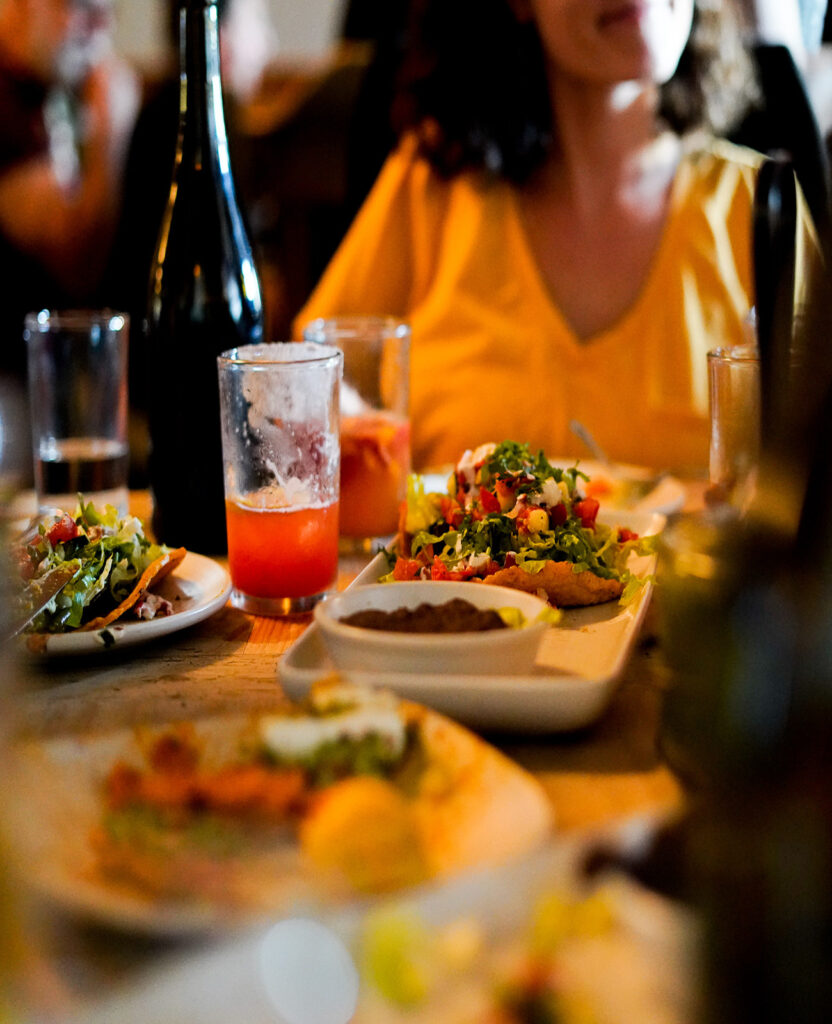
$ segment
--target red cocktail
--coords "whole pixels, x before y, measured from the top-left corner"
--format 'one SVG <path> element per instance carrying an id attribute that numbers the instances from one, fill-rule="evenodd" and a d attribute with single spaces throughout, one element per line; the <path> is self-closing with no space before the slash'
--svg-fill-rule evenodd
<path id="1" fill-rule="evenodd" d="M 356 416 L 344 416 L 341 422 L 341 535 L 350 538 L 372 538 L 394 533 L 397 527 L 399 505 L 405 494 L 406 477 L 409 471 L 410 429 L 408 420 L 394 414 L 380 411 Z"/>
<path id="2" fill-rule="evenodd" d="M 316 595 L 333 585 L 337 577 L 338 563 L 338 502 L 320 507 L 301 508 L 287 507 L 260 507 L 255 504 L 226 500 L 229 569 L 234 588 L 249 597 L 265 599 L 299 598 Z"/>

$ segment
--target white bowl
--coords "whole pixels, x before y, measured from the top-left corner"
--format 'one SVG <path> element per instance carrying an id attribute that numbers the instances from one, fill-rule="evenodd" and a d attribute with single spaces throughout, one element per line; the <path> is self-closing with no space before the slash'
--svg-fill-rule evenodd
<path id="1" fill-rule="evenodd" d="M 343 670 L 439 674 L 527 674 L 532 670 L 541 639 L 549 624 L 535 619 L 548 605 L 535 595 L 508 588 L 468 582 L 436 581 L 410 581 L 360 586 L 316 604 L 314 615 L 329 653 L 337 668 Z M 414 608 L 423 603 L 441 604 L 460 597 L 481 609 L 514 607 L 524 615 L 525 623 L 522 627 L 450 634 L 420 634 L 386 631 L 345 624 L 339 620 L 356 612 L 372 608 L 388 611 L 403 607 Z"/>

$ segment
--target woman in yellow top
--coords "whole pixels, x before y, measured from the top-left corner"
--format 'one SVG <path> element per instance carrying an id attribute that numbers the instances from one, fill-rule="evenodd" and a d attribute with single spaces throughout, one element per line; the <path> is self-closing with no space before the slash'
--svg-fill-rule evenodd
<path id="1" fill-rule="evenodd" d="M 412 324 L 411 402 L 414 464 L 418 469 L 455 461 L 466 447 L 510 438 L 544 448 L 549 455 L 586 455 L 568 429 L 570 418 L 581 419 L 616 460 L 682 469 L 705 467 L 708 447 L 707 349 L 742 342 L 753 298 L 751 249 L 753 189 L 761 156 L 691 129 L 726 129 L 741 108 L 748 80 L 730 4 L 717 0 L 426 0 L 418 4 L 401 116 L 407 130 L 296 324 L 298 329 L 314 317 L 353 313 L 402 315 Z"/>

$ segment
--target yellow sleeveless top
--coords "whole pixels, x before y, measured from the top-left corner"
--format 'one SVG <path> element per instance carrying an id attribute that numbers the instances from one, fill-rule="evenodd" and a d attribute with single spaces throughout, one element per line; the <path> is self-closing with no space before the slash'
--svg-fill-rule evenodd
<path id="1" fill-rule="evenodd" d="M 416 154 L 414 140 L 406 139 L 387 161 L 373 189 L 294 326 L 297 335 L 311 318 L 341 314 L 389 314 L 408 319 L 412 325 L 411 404 L 414 467 L 423 469 L 456 461 L 464 449 L 488 441 L 517 440 L 545 450 L 550 457 L 588 456 L 567 428 L 571 417 L 583 421 L 615 460 L 687 471 L 704 469 L 708 455 L 708 390 L 706 352 L 713 347 L 741 343 L 752 302 L 752 200 L 760 154 L 714 140 L 682 158 L 673 184 L 667 224 L 638 299 L 615 325 L 588 340 L 579 340 L 562 316 L 540 272 L 528 242 L 513 187 L 469 172 L 445 182 Z M 801 236 L 814 237 L 801 196 Z"/>

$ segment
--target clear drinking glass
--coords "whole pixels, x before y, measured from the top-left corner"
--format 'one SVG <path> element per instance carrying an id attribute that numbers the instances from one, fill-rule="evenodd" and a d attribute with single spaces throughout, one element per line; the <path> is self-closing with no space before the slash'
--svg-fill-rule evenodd
<path id="1" fill-rule="evenodd" d="M 709 501 L 729 503 L 740 511 L 747 507 L 754 490 L 760 454 L 761 407 L 759 353 L 755 344 L 717 348 L 708 354 L 711 435 L 710 440 L 710 484 Z"/>
<path id="2" fill-rule="evenodd" d="M 303 335 L 306 341 L 338 347 L 344 354 L 344 379 L 341 396 L 341 551 L 347 553 L 370 552 L 397 530 L 400 503 L 405 498 L 407 477 L 410 467 L 409 377 L 410 325 L 393 317 L 377 316 L 340 316 L 313 321 L 304 328 Z"/>
<path id="3" fill-rule="evenodd" d="M 127 367 L 129 321 L 127 315 L 106 310 L 57 312 L 43 311 L 26 315 L 24 335 L 27 345 L 35 484 L 40 510 L 56 507 L 73 510 L 80 494 L 97 505 L 112 504 L 126 515 L 128 498 Z"/>
<path id="4" fill-rule="evenodd" d="M 336 583 L 338 567 L 339 468 L 339 393 L 343 360 L 339 349 L 303 343 L 275 343 L 238 347 L 218 357 L 229 567 L 233 587 L 232 603 L 248 612 L 263 615 L 280 615 L 308 611 Z"/>

